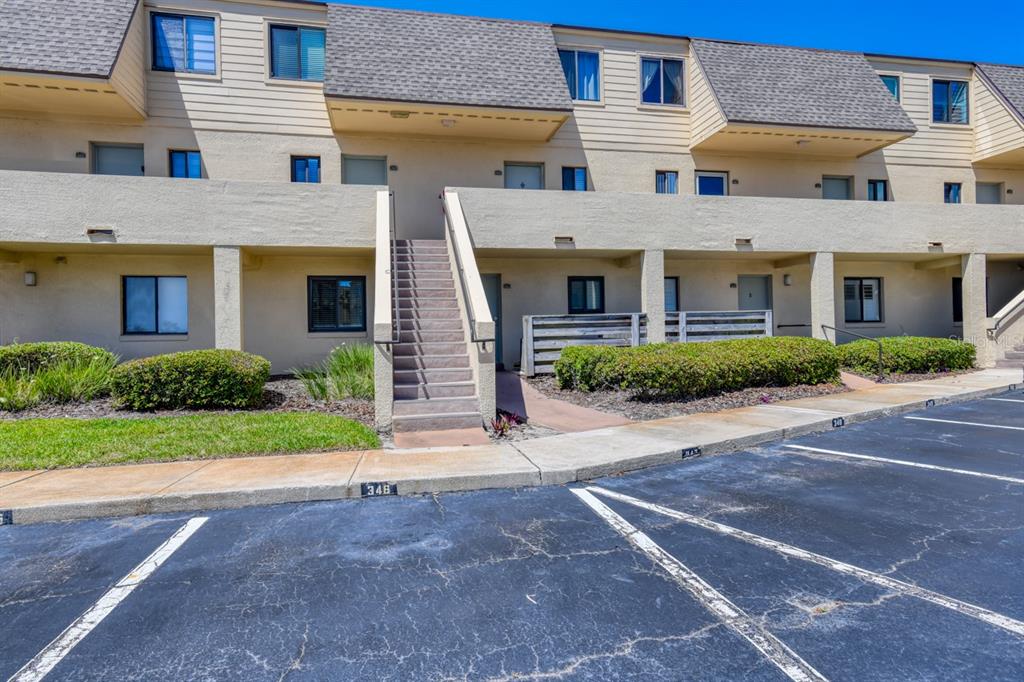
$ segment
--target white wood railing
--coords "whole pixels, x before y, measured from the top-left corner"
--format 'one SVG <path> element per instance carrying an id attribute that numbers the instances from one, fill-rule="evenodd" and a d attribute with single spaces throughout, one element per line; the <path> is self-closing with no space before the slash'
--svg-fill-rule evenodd
<path id="1" fill-rule="evenodd" d="M 647 342 L 647 319 L 644 313 L 619 313 L 614 314 L 562 315 L 546 315 L 524 316 L 521 370 L 528 376 L 553 373 L 553 365 L 565 347 L 580 345 L 637 346 Z"/>
<path id="2" fill-rule="evenodd" d="M 758 310 L 756 311 L 685 311 L 678 313 L 677 340 L 683 342 L 715 341 L 773 336 L 773 316 L 771 310 Z"/>

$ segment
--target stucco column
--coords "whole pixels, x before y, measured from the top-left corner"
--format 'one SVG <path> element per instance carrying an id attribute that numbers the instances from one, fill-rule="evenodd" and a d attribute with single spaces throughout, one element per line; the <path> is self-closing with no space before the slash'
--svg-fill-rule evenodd
<path id="1" fill-rule="evenodd" d="M 987 291 L 986 283 L 987 259 L 985 254 L 967 254 L 962 257 L 962 286 L 963 332 L 964 340 L 975 345 L 977 350 L 977 363 L 979 367 L 992 367 L 995 363 L 995 351 L 994 344 L 988 338 Z"/>
<path id="2" fill-rule="evenodd" d="M 214 274 L 214 303 L 215 343 L 217 349 L 243 350 L 242 281 L 242 249 L 237 246 L 215 246 L 213 250 Z"/>
<path id="3" fill-rule="evenodd" d="M 660 343 L 666 340 L 665 324 L 666 320 L 664 278 L 664 250 L 644 250 L 641 259 L 641 302 L 642 310 L 647 316 L 647 337 L 648 343 Z"/>
<path id="4" fill-rule="evenodd" d="M 821 325 L 836 327 L 834 256 L 833 252 L 819 252 L 811 254 L 810 259 L 811 276 L 810 281 L 811 323 L 813 338 L 826 339 L 828 335 Z"/>

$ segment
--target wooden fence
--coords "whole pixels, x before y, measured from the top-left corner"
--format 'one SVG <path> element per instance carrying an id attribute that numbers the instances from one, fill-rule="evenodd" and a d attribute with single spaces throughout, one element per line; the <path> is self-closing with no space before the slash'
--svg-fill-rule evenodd
<path id="1" fill-rule="evenodd" d="M 634 346 L 647 342 L 646 315 L 642 313 L 623 313 L 617 314 L 565 315 L 545 315 L 523 316 L 522 372 L 528 376 L 553 373 L 553 363 L 560 357 L 562 349 L 568 346 L 583 345 Z"/>

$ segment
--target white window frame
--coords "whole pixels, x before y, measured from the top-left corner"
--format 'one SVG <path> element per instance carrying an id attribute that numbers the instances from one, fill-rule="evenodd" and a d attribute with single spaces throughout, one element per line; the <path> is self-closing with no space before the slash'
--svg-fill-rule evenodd
<path id="1" fill-rule="evenodd" d="M 898 72 L 884 71 L 877 72 L 877 74 L 881 81 L 881 77 L 893 77 L 897 78 L 898 84 L 898 96 L 895 98 L 898 103 L 902 104 L 902 100 L 904 92 L 903 74 Z"/>
<path id="2" fill-rule="evenodd" d="M 723 178 L 725 191 L 724 196 L 730 196 L 730 189 L 729 185 L 730 181 L 729 176 L 729 172 L 725 171 L 710 171 L 696 170 L 694 173 L 694 194 L 702 196 L 716 196 L 714 195 L 700 195 L 699 188 L 699 180 L 701 176 L 710 177 L 719 177 Z"/>
<path id="3" fill-rule="evenodd" d="M 222 20 L 221 13 L 203 10 L 183 9 L 176 6 L 146 8 L 145 13 L 146 24 L 145 39 L 146 58 L 148 63 L 147 70 L 148 78 L 170 77 L 181 80 L 193 80 L 222 81 L 222 49 L 223 45 L 221 31 Z M 206 17 L 214 19 L 215 61 L 216 70 L 214 74 L 196 73 L 180 71 L 159 70 L 153 68 L 153 31 L 152 18 L 154 14 Z"/>
<path id="4" fill-rule="evenodd" d="M 604 49 L 596 46 L 571 43 L 573 44 L 557 44 L 556 49 L 562 51 L 570 51 L 575 53 L 582 52 L 594 53 L 598 55 L 598 100 L 582 100 L 571 97 L 574 106 L 587 107 L 603 107 L 605 103 L 604 93 L 605 89 L 605 60 Z M 559 69 L 562 69 L 559 58 Z M 574 58 L 574 63 L 578 58 Z M 577 69 L 577 79 L 578 77 L 578 67 Z M 576 93 L 569 93 L 572 95 Z"/>
<path id="5" fill-rule="evenodd" d="M 652 52 L 637 53 L 636 64 L 636 76 L 637 80 L 636 101 L 639 109 L 684 111 L 688 110 L 690 84 L 689 77 L 689 61 L 684 55 Z M 670 60 L 682 62 L 683 103 L 679 104 L 667 103 L 651 103 L 643 101 L 642 72 L 644 59 Z"/>
<path id="6" fill-rule="evenodd" d="M 973 120 L 974 94 L 970 76 L 964 75 L 930 75 L 929 80 L 929 87 L 927 95 L 927 120 L 929 125 L 935 127 L 943 127 L 962 130 L 973 126 Z M 962 82 L 966 84 L 968 101 L 967 114 L 967 121 L 963 123 L 934 121 L 933 101 L 935 81 L 954 82 Z"/>

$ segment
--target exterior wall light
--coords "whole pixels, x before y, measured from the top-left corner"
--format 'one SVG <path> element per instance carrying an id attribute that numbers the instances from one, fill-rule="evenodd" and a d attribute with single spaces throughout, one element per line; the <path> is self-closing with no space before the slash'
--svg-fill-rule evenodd
<path id="1" fill-rule="evenodd" d="M 1006 190 L 1006 194 L 1008 195 L 1012 195 L 1014 193 L 1013 190 L 1014 189 L 1007 188 Z"/>
<path id="2" fill-rule="evenodd" d="M 495 176 L 501 176 L 503 175 L 503 171 L 501 170 L 495 170 L 494 173 Z"/>
<path id="3" fill-rule="evenodd" d="M 87 158 L 87 157 L 86 153 L 82 151 L 79 151 L 75 153 L 75 158 L 79 159 L 83 159 Z"/>
<path id="4" fill-rule="evenodd" d="M 792 278 L 791 274 L 788 274 L 788 273 L 783 275 L 783 285 L 786 286 L 791 286 L 792 284 Z"/>
<path id="5" fill-rule="evenodd" d="M 820 183 L 815 183 L 814 187 L 817 189 L 821 189 L 822 188 L 822 184 Z"/>
<path id="6" fill-rule="evenodd" d="M 25 286 L 31 287 L 35 287 L 37 284 L 37 273 L 33 271 L 26 271 L 24 274 L 24 282 Z"/>
<path id="7" fill-rule="evenodd" d="M 389 170 L 395 172 L 393 171 L 398 171 L 399 169 L 398 165 L 393 164 L 389 166 Z"/>
<path id="8" fill-rule="evenodd" d="M 731 184 L 734 185 L 740 185 L 739 180 L 734 178 L 734 179 L 731 180 Z"/>

